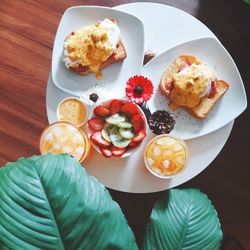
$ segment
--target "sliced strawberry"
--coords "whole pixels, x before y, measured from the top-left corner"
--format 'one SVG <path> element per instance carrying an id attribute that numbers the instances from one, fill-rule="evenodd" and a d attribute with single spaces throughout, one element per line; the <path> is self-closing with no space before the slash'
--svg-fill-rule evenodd
<path id="1" fill-rule="evenodd" d="M 130 117 L 133 115 L 138 113 L 138 109 L 136 105 L 132 103 L 128 103 L 124 105 L 123 105 L 120 111 Z"/>
<path id="2" fill-rule="evenodd" d="M 211 83 L 211 87 L 210 91 L 208 95 L 208 98 L 213 98 L 215 95 L 217 91 L 217 82 L 216 81 L 212 81 Z"/>
<path id="3" fill-rule="evenodd" d="M 144 121 L 141 115 L 137 114 L 136 114 L 132 116 L 131 121 L 131 122 L 133 126 L 134 131 L 137 132 L 143 129 Z"/>
<path id="4" fill-rule="evenodd" d="M 96 131 L 98 132 L 94 132 L 90 137 L 91 141 L 98 145 L 102 147 L 106 147 L 110 146 L 111 143 L 106 140 L 102 137 L 102 135 L 100 131 Z"/>
<path id="5" fill-rule="evenodd" d="M 126 149 L 127 148 L 119 148 L 115 146 L 112 146 L 111 148 L 112 156 L 116 157 L 120 157 L 125 153 Z"/>
<path id="6" fill-rule="evenodd" d="M 89 127 L 95 131 L 100 131 L 104 128 L 105 122 L 106 121 L 102 118 L 98 118 L 100 117 L 96 118 L 93 118 L 88 120 L 88 123 Z"/>
<path id="7" fill-rule="evenodd" d="M 132 141 L 137 143 L 142 141 L 146 136 L 146 131 L 144 130 L 140 130 L 142 131 L 137 132 L 132 140 Z"/>
<path id="8" fill-rule="evenodd" d="M 101 147 L 100 146 L 100 150 L 103 156 L 107 158 L 108 158 L 112 157 L 112 153 L 110 149 L 109 148 Z"/>
<path id="9" fill-rule="evenodd" d="M 132 141 L 131 141 L 128 146 L 134 148 L 138 146 L 139 144 L 139 143 Z"/>
<path id="10" fill-rule="evenodd" d="M 110 115 L 110 113 L 108 109 L 101 105 L 96 107 L 95 107 L 93 111 L 96 116 L 106 117 Z"/>
<path id="11" fill-rule="evenodd" d="M 111 101 L 109 108 L 110 115 L 113 115 L 119 112 L 120 112 L 121 108 L 123 105 L 122 101 L 115 99 Z"/>

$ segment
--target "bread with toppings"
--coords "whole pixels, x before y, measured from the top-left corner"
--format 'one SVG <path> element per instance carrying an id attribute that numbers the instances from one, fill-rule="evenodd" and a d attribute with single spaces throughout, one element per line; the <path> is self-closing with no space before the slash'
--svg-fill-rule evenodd
<path id="1" fill-rule="evenodd" d="M 105 19 L 99 22 L 95 25 L 87 26 L 73 32 L 67 36 L 64 42 L 64 55 L 63 60 L 66 67 L 81 75 L 86 75 L 91 73 L 95 73 L 98 80 L 102 75 L 101 70 L 106 67 L 116 62 L 124 60 L 127 56 L 125 48 L 122 41 L 121 42 L 120 30 L 115 19 Z"/>
<path id="2" fill-rule="evenodd" d="M 160 88 L 163 94 L 166 95 L 170 102 L 169 105 L 172 110 L 176 110 L 180 107 L 186 108 L 185 109 L 198 119 L 205 119 L 209 113 L 216 104 L 229 88 L 229 84 L 222 80 L 217 79 L 214 71 L 195 57 L 190 55 L 181 55 L 175 59 L 173 63 L 169 66 L 163 74 L 160 81 Z"/>

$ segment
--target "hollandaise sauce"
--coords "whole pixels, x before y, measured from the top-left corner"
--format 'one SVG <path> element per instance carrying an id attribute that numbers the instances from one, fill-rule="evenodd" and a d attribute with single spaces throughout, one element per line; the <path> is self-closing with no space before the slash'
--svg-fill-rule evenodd
<path id="1" fill-rule="evenodd" d="M 66 40 L 64 44 L 65 49 L 64 53 L 66 56 L 65 63 L 66 67 L 72 67 L 76 66 L 80 64 L 88 67 L 96 74 L 96 78 L 101 78 L 102 76 L 100 69 L 101 64 L 107 60 L 113 53 L 116 48 L 119 41 L 120 31 L 117 25 L 109 19 L 106 19 L 95 25 L 87 26 L 77 30 L 71 35 Z"/>
<path id="2" fill-rule="evenodd" d="M 174 75 L 173 76 L 174 87 L 171 92 L 171 99 L 173 99 L 177 105 L 192 108 L 199 104 L 201 98 L 207 94 L 211 86 L 211 82 L 215 79 L 215 75 L 214 71 L 204 64 L 192 64 L 191 66 L 187 67 Z"/>

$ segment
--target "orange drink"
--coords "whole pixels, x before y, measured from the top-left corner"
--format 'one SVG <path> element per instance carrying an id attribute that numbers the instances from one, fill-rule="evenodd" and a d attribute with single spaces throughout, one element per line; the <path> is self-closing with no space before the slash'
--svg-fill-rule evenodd
<path id="1" fill-rule="evenodd" d="M 62 100 L 59 104 L 57 110 L 57 117 L 59 121 L 65 121 L 70 123 L 78 127 L 81 127 L 84 123 L 86 121 L 87 115 L 87 109 L 83 102 L 79 99 L 74 97 L 70 97 Z"/>
<path id="2" fill-rule="evenodd" d="M 168 178 L 183 170 L 186 165 L 188 161 L 189 156 L 187 147 L 184 141 L 176 137 L 171 136 L 167 134 L 163 134 L 155 137 L 148 143 L 144 152 L 144 161 L 147 168 L 152 174 L 158 177 L 163 178 Z"/>
<path id="3" fill-rule="evenodd" d="M 58 154 L 62 153 L 66 153 L 71 155 L 81 163 L 89 154 L 91 145 L 87 137 L 83 131 L 72 124 L 65 122 L 55 122 L 47 127 L 43 132 L 40 139 L 40 150 L 41 154 L 53 153 Z"/>

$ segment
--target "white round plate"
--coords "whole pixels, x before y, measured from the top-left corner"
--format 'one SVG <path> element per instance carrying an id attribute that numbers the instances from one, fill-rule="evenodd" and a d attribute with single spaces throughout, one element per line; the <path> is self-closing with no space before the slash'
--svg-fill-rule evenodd
<path id="1" fill-rule="evenodd" d="M 190 160 L 187 168 L 174 179 L 162 180 L 150 174 L 144 165 L 143 160 L 143 155 L 144 147 L 153 135 L 149 134 L 137 152 L 128 158 L 120 159 L 106 159 L 96 152 L 93 152 L 89 158 L 83 163 L 89 173 L 94 176 L 107 187 L 121 191 L 133 193 L 147 193 L 165 190 L 181 184 L 191 179 L 204 170 L 215 158 L 223 147 L 231 131 L 233 124 L 233 120 L 230 123 L 219 129 L 207 135 L 194 139 L 186 141 L 190 151 Z M 143 21 L 145 33 L 145 48 L 153 51 L 159 53 L 186 41 L 204 37 L 214 37 L 213 33 L 202 23 L 190 15 L 180 10 L 166 5 L 150 3 L 133 3 L 115 7 L 115 8 L 135 15 Z M 56 121 L 56 109 L 59 101 L 70 95 L 58 89 L 53 83 L 51 75 L 48 80 L 46 99 L 47 112 L 49 123 Z M 178 34 L 175 30 L 181 30 Z M 166 23 L 161 21 L 166 19 Z M 123 89 L 119 90 L 124 93 Z"/>
<path id="2" fill-rule="evenodd" d="M 183 139 L 189 139 L 198 137 L 212 132 L 224 126 L 241 114 L 247 106 L 246 94 L 242 80 L 234 61 L 226 50 L 217 39 L 210 37 L 193 40 L 179 45 L 164 52 L 153 59 L 143 67 L 141 74 L 151 79 L 154 85 L 155 93 L 148 103 L 149 109 L 153 112 L 157 110 L 167 109 L 174 114 L 176 122 L 175 129 L 170 133 Z M 160 89 L 158 88 L 161 77 L 164 71 L 173 63 L 174 59 L 181 55 L 193 55 L 212 69 L 213 69 L 218 79 L 221 79 L 229 83 L 229 89 L 210 112 L 207 118 L 203 120 L 199 120 L 195 118 L 188 112 L 181 108 L 174 112 L 169 109 L 169 101 L 167 97 L 163 95 Z"/>
<path id="3" fill-rule="evenodd" d="M 111 9 L 111 8 L 91 6 L 75 6 L 77 7 L 72 7 L 66 10 L 62 17 L 56 35 L 53 49 L 52 60 L 52 78 L 56 86 L 62 90 L 77 96 L 81 96 L 83 92 L 90 88 L 97 83 L 108 91 L 112 91 L 117 96 L 122 95 L 118 88 L 114 88 L 123 82 L 125 86 L 128 76 L 136 74 L 140 72 L 143 61 L 144 49 L 144 32 L 143 23 L 136 16 L 117 10 Z M 96 79 L 94 74 L 91 74 L 83 76 L 76 73 L 66 68 L 62 60 L 64 39 L 72 32 L 82 27 L 95 24 L 99 21 L 103 20 L 106 18 L 114 18 L 117 22 L 121 32 L 121 38 L 128 56 L 125 60 L 113 64 L 102 70 L 103 78 L 99 80 Z M 130 31 L 132 26 L 133 32 Z"/>

